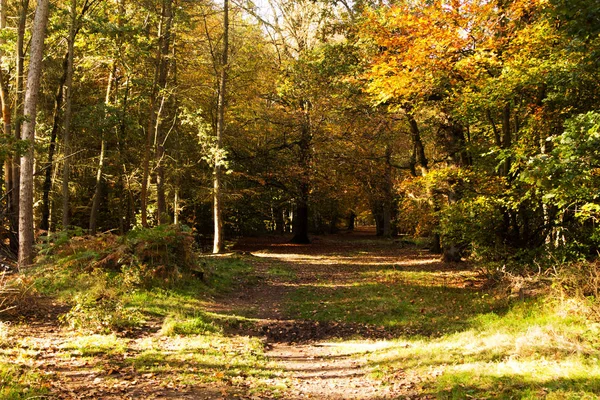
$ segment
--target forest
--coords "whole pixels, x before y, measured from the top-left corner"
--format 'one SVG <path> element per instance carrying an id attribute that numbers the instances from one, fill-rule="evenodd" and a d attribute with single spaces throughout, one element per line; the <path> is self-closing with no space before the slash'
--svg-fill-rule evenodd
<path id="1" fill-rule="evenodd" d="M 588 0 L 57 0 L 0 0 L 0 102 L 2 107 L 0 215 L 0 398 L 119 399 L 123 398 L 242 399 L 524 398 L 597 399 L 600 392 L 600 63 L 600 3 Z"/>

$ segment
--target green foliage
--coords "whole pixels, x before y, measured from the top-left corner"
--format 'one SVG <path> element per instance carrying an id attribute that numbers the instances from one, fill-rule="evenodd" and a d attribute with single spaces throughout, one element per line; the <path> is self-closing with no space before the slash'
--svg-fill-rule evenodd
<path id="1" fill-rule="evenodd" d="M 195 243 L 189 228 L 177 225 L 162 225 L 152 228 L 140 228 L 132 230 L 123 238 L 112 234 L 106 234 L 95 236 L 79 236 L 82 231 L 76 230 L 63 232 L 52 235 L 40 245 L 43 263 L 55 263 L 58 267 L 90 271 L 109 271 L 121 273 L 123 282 L 133 287 L 145 285 L 150 286 L 160 280 L 162 284 L 177 281 L 192 270 L 199 269 L 195 252 Z"/>
<path id="2" fill-rule="evenodd" d="M 69 312 L 60 317 L 71 329 L 91 333 L 100 333 L 123 332 L 140 326 L 144 321 L 143 315 L 136 309 L 125 305 L 123 300 L 115 295 L 112 297 L 105 297 L 95 298 L 86 293 L 76 296 L 72 301 L 75 303 Z"/>
<path id="3" fill-rule="evenodd" d="M 573 117 L 566 122 L 564 132 L 549 139 L 552 150 L 549 154 L 541 154 L 531 159 L 529 168 L 523 175 L 523 179 L 534 186 L 534 190 L 540 193 L 542 201 L 548 206 L 556 210 L 553 223 L 559 231 L 561 239 L 556 242 L 562 247 L 574 246 L 583 254 L 595 253 L 600 244 L 600 231 L 597 224 L 600 219 L 600 195 L 598 191 L 600 184 L 600 112 L 590 112 Z"/>
<path id="4" fill-rule="evenodd" d="M 197 335 L 211 333 L 221 332 L 223 329 L 212 322 L 203 314 L 197 314 L 196 316 L 176 315 L 171 315 L 164 320 L 161 330 L 161 334 L 166 336 L 183 335 Z"/>
<path id="5" fill-rule="evenodd" d="M 203 332 L 217 332 L 221 329 L 215 324 L 213 319 L 200 312 L 202 296 L 230 291 L 253 280 L 252 267 L 240 257 L 199 257 L 194 250 L 194 243 L 188 228 L 174 226 L 161 226 L 151 229 L 138 229 L 121 238 L 113 235 L 85 236 L 73 236 L 69 242 L 62 239 L 68 235 L 58 235 L 46 247 L 42 265 L 33 271 L 36 289 L 44 294 L 57 296 L 71 305 L 72 309 L 61 318 L 72 329 L 92 333 L 128 332 L 138 328 L 150 318 L 161 317 L 166 318 L 163 328 L 165 335 L 186 334 L 199 334 Z M 183 308 L 182 303 L 189 304 Z"/>
<path id="6" fill-rule="evenodd" d="M 10 363 L 0 362 L 0 398 L 7 400 L 13 400 L 30 399 L 40 397 L 44 397 L 48 392 L 48 388 L 47 380 L 35 372 L 31 372 L 28 366 L 12 362 Z"/>
<path id="7" fill-rule="evenodd" d="M 462 199 L 457 202 L 446 207 L 439 214 L 439 232 L 443 243 L 450 243 L 464 247 L 467 254 L 488 259 L 494 259 L 505 251 L 499 238 L 498 227 L 502 225 L 502 216 L 499 202 L 492 198 L 484 196 Z"/>

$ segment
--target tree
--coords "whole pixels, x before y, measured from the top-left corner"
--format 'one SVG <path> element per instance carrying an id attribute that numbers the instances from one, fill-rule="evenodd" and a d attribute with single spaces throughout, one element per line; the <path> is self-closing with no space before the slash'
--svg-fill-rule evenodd
<path id="1" fill-rule="evenodd" d="M 219 86 L 217 105 L 216 145 L 215 153 L 214 170 L 213 204 L 214 210 L 214 238 L 213 253 L 220 253 L 223 249 L 223 232 L 222 209 L 222 162 L 219 158 L 223 144 L 223 137 L 225 129 L 226 88 L 228 69 L 229 45 L 229 4 L 228 0 L 224 0 L 223 7 L 223 46 L 221 60 Z"/>
<path id="2" fill-rule="evenodd" d="M 23 140 L 27 141 L 29 145 L 26 153 L 21 157 L 19 219 L 19 266 L 23 268 L 32 264 L 33 260 L 33 242 L 34 238 L 33 229 L 33 177 L 35 129 L 37 106 L 42 70 L 43 50 L 49 11 L 49 5 L 48 0 L 38 0 L 33 26 L 33 30 L 31 42 L 31 49 L 24 106 Z"/>

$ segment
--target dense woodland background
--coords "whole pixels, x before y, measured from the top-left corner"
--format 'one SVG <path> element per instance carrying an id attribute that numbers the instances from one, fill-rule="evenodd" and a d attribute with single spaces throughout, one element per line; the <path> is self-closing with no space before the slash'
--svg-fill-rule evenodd
<path id="1" fill-rule="evenodd" d="M 596 258 L 598 254 L 600 205 L 600 6 L 592 0 L 472 0 L 345 1 L 273 0 L 265 3 L 164 0 L 60 0 L 50 3 L 46 30 L 43 12 L 48 2 L 1 1 L 0 80 L 4 124 L 0 150 L 4 179 L 0 194 L 2 254 L 14 257 L 20 244 L 55 231 L 126 232 L 141 226 L 175 223 L 191 226 L 198 242 L 211 242 L 216 227 L 223 227 L 225 237 L 294 231 L 294 242 L 308 242 L 310 233 L 332 232 L 359 223 L 376 223 L 379 236 L 408 235 L 430 238 L 432 249 L 451 261 L 467 257 L 506 265 L 545 267 L 560 261 Z M 32 262 L 31 246 L 21 247 L 21 265 Z M 223 231 L 216 230 L 214 252 L 223 251 Z M 46 42 L 37 65 L 34 57 L 43 36 Z M 34 80 L 41 78 L 36 110 Z"/>

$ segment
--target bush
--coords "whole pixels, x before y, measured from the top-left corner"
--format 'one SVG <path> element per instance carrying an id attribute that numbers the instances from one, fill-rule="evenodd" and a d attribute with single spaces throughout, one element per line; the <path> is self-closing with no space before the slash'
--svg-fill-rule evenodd
<path id="1" fill-rule="evenodd" d="M 88 332 L 104 333 L 129 331 L 143 323 L 144 317 L 138 308 L 128 305 L 129 294 L 145 288 L 172 286 L 191 274 L 191 270 L 200 270 L 195 254 L 194 240 L 189 230 L 175 225 L 167 225 L 148 229 L 144 228 L 137 229 L 122 237 L 110 233 L 93 236 L 85 235 L 79 236 L 62 233 L 50 237 L 42 244 L 43 248 L 41 262 L 48 266 L 40 272 L 43 277 L 37 281 L 37 286 L 40 290 L 54 294 L 61 292 L 69 303 L 73 305 L 70 311 L 60 318 L 72 328 Z"/>
<path id="2" fill-rule="evenodd" d="M 464 199 L 448 206 L 438 213 L 440 217 L 439 232 L 443 243 L 451 243 L 460 246 L 462 250 L 479 259 L 495 259 L 498 254 L 502 255 L 504 251 L 502 244 L 498 239 L 497 231 L 502 222 L 502 217 L 498 204 L 492 199 L 482 196 Z"/>
<path id="3" fill-rule="evenodd" d="M 42 245 L 41 253 L 47 261 L 62 267 L 91 272 L 98 270 L 122 273 L 124 282 L 131 286 L 152 285 L 160 281 L 161 285 L 178 280 L 188 271 L 199 268 L 195 256 L 194 239 L 189 229 L 176 225 L 162 225 L 152 228 L 140 228 L 134 230 L 122 237 L 110 233 L 93 236 L 75 236 L 70 233 L 60 233 L 50 237 Z"/>

